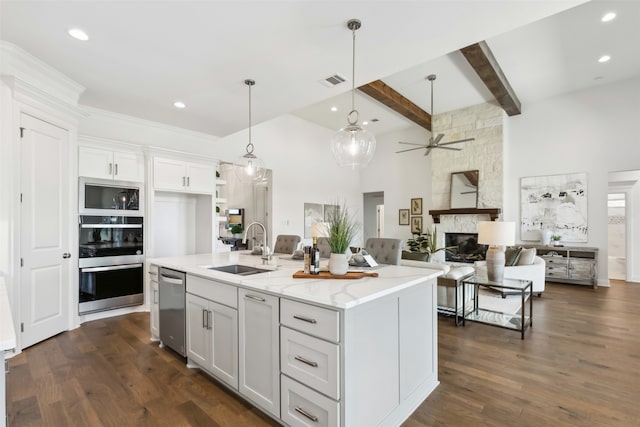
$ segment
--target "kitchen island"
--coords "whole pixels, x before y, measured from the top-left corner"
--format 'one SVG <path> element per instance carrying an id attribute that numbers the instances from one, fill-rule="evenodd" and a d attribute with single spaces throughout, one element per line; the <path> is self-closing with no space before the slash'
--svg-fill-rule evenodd
<path id="1" fill-rule="evenodd" d="M 400 266 L 382 266 L 374 271 L 380 276 L 351 280 L 304 278 L 292 278 L 294 273 L 302 269 L 302 262 L 283 256 L 264 266 L 260 258 L 243 251 L 146 260 L 151 279 L 159 266 L 186 273 L 186 344 L 188 365 L 200 368 L 268 414 L 286 425 L 373 426 L 395 426 L 401 424 L 438 385 L 437 362 L 436 278 L 441 271 Z M 234 264 L 264 268 L 270 271 L 244 276 L 209 269 Z"/>

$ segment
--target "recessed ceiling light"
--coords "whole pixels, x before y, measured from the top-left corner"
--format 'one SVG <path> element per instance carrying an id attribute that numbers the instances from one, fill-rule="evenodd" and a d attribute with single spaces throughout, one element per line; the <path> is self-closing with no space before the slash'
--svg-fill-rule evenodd
<path id="1" fill-rule="evenodd" d="M 607 22 L 611 21 L 616 18 L 616 13 L 614 12 L 609 12 L 604 15 L 603 16 L 601 19 L 602 22 Z"/>
<path id="2" fill-rule="evenodd" d="M 333 106 L 329 109 L 333 112 L 339 111 L 337 110 L 339 109 L 335 106 Z"/>
<path id="3" fill-rule="evenodd" d="M 79 28 L 72 28 L 68 30 L 68 34 L 74 38 L 78 40 L 84 41 L 88 41 L 89 37 L 86 32 Z"/>
<path id="4" fill-rule="evenodd" d="M 173 104 L 175 108 L 182 109 L 186 108 L 186 104 L 184 102 L 180 101 L 176 101 Z"/>
<path id="5" fill-rule="evenodd" d="M 366 126 L 367 125 L 370 123 L 367 121 L 363 121 L 362 124 Z"/>
<path id="6" fill-rule="evenodd" d="M 604 63 L 610 60 L 612 58 L 608 55 L 602 55 L 598 60 L 599 61 L 597 62 Z"/>

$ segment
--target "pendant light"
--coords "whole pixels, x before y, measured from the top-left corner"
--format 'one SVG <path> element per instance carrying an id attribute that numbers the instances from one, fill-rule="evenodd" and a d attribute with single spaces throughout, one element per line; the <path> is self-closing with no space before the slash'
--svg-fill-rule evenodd
<path id="1" fill-rule="evenodd" d="M 251 107 L 251 87 L 255 85 L 255 81 L 247 78 L 244 82 L 249 88 L 249 126 L 248 130 L 249 134 L 249 141 L 246 147 L 246 153 L 236 159 L 234 163 L 236 176 L 242 183 L 249 184 L 253 184 L 262 182 L 265 176 L 266 169 L 265 168 L 264 162 L 253 154 L 254 148 L 251 137 L 252 136 Z"/>
<path id="2" fill-rule="evenodd" d="M 352 108 L 347 117 L 348 125 L 336 132 L 332 138 L 331 145 L 331 149 L 336 160 L 339 166 L 345 166 L 355 168 L 366 167 L 372 159 L 375 151 L 376 143 L 375 136 L 358 124 L 359 114 L 355 107 L 355 46 L 356 32 L 361 26 L 361 21 L 357 19 L 352 19 L 348 21 L 347 26 L 352 32 L 353 41 L 352 58 L 352 90 L 351 92 Z"/>

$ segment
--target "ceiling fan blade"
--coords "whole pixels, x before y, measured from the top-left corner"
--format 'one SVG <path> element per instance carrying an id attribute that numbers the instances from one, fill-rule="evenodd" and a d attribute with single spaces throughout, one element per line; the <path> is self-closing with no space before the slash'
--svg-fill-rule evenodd
<path id="1" fill-rule="evenodd" d="M 432 148 L 435 148 L 449 150 L 455 151 L 459 151 L 463 150 L 461 148 L 447 147 L 440 145 Z"/>
<path id="2" fill-rule="evenodd" d="M 436 138 L 431 142 L 435 145 L 438 145 L 439 141 L 444 137 L 444 134 L 441 133 L 436 136 Z"/>
<path id="3" fill-rule="evenodd" d="M 439 144 L 439 146 L 449 145 L 454 144 L 475 140 L 475 138 L 465 138 L 467 139 L 463 139 L 452 141 L 447 142 Z"/>
<path id="4" fill-rule="evenodd" d="M 410 151 L 422 149 L 427 147 L 423 146 L 420 146 L 420 147 L 411 148 L 403 150 L 397 151 L 394 153 L 401 153 Z"/>
<path id="5" fill-rule="evenodd" d="M 414 146 L 426 147 L 426 145 L 424 144 L 411 143 L 409 142 L 398 141 L 399 144 L 416 145 Z"/>
<path id="6" fill-rule="evenodd" d="M 433 147 L 427 147 L 426 151 L 425 152 L 424 156 L 428 156 L 431 151 Z"/>

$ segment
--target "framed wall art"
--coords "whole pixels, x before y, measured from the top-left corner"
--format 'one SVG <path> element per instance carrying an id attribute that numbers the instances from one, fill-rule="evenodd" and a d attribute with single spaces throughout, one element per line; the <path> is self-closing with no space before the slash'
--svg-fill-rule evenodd
<path id="1" fill-rule="evenodd" d="M 412 198 L 411 201 L 411 215 L 422 215 L 422 198 Z"/>
<path id="2" fill-rule="evenodd" d="M 588 242 L 587 193 L 587 173 L 575 173 L 573 174 L 557 175 L 521 178 L 521 241 L 541 241 L 542 230 L 549 230 L 554 234 L 560 235 L 560 241 L 569 243 Z"/>
<path id="3" fill-rule="evenodd" d="M 411 219 L 411 233 L 413 234 L 417 234 L 422 233 L 423 224 L 423 220 L 422 216 L 412 216 Z"/>
<path id="4" fill-rule="evenodd" d="M 410 225 L 410 220 L 409 209 L 399 209 L 399 225 Z"/>
<path id="5" fill-rule="evenodd" d="M 312 227 L 313 223 L 319 222 L 323 222 L 324 218 L 323 205 L 314 203 L 304 203 L 304 238 L 312 238 Z"/>

